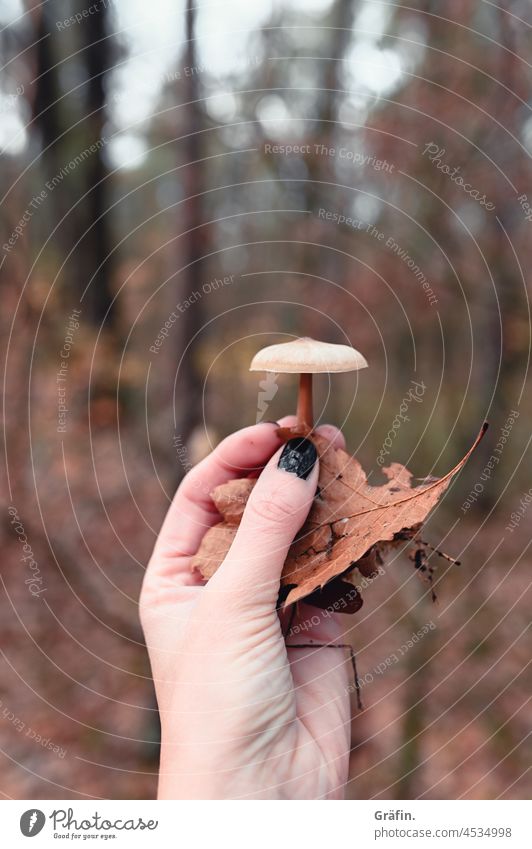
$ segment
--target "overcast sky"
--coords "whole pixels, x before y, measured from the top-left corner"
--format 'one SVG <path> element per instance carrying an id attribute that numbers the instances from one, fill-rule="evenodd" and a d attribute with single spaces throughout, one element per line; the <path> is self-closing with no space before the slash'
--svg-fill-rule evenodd
<path id="1" fill-rule="evenodd" d="M 171 74 L 184 70 L 179 67 L 184 37 L 184 3 L 173 0 L 157 0 L 157 15 L 144 0 L 115 0 L 113 5 L 117 33 L 127 46 L 127 58 L 113 74 L 112 87 L 114 145 L 108 146 L 113 165 L 120 164 L 124 167 L 137 167 L 146 156 L 145 129 L 156 106 L 162 87 Z M 294 24 L 316 22 L 332 0 L 260 0 L 260 4 L 247 0 L 209 0 L 198 4 L 197 28 L 199 61 L 205 67 L 212 94 L 217 96 L 211 105 L 215 117 L 229 117 L 234 102 L 227 77 L 246 66 L 256 51 L 251 44 L 253 33 L 271 17 L 273 11 L 282 9 L 293 15 Z M 369 98 L 392 91 L 401 79 L 404 58 L 398 51 L 377 46 L 389 22 L 390 6 L 371 0 L 366 0 L 357 14 L 353 44 L 347 55 L 345 68 L 346 84 L 360 96 Z M 4 74 L 0 104 L 0 149 L 15 155 L 22 153 L 26 144 L 24 98 L 17 95 L 17 80 Z M 286 109 L 281 98 L 273 96 L 266 100 L 258 117 L 282 133 L 287 128 Z M 21 0 L 0 0 L 0 25 L 22 26 L 27 20 Z M 62 31 L 65 38 L 72 32 L 71 28 Z M 99 0 L 87 0 L 88 5 Z"/>

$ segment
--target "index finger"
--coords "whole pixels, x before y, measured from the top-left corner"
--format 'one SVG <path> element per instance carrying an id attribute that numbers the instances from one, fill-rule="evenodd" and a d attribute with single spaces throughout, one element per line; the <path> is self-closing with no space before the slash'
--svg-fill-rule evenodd
<path id="1" fill-rule="evenodd" d="M 209 495 L 215 487 L 230 480 L 243 476 L 263 467 L 281 444 L 277 431 L 278 425 L 291 426 L 296 420 L 292 415 L 276 423 L 260 423 L 235 432 L 222 441 L 207 458 L 202 461 L 187 474 L 177 491 L 161 528 L 148 569 L 149 578 L 164 577 L 185 585 L 192 585 L 203 583 L 199 577 L 191 572 L 189 564 L 190 557 L 195 554 L 207 529 L 217 522 L 220 517 Z"/>

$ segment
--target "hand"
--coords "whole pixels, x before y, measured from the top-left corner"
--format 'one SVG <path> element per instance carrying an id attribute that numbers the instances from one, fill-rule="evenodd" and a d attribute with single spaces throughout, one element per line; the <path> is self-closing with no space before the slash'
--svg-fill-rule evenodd
<path id="1" fill-rule="evenodd" d="M 306 451 L 283 448 L 274 423 L 261 423 L 228 436 L 210 455 L 187 474 L 175 496 L 164 523 L 146 573 L 139 606 L 158 699 L 162 729 L 159 798 L 225 799 L 232 798 L 295 799 L 342 798 L 347 779 L 350 744 L 349 666 L 342 648 L 287 648 L 276 606 L 281 571 L 289 546 L 308 514 L 317 486 L 319 462 L 311 445 Z M 207 585 L 189 565 L 207 529 L 220 519 L 208 494 L 219 484 L 261 470 L 229 553 Z M 311 637 L 317 644 L 342 642 L 341 616 L 333 613 L 312 626 Z M 300 603 L 291 627 L 308 619 L 316 620 L 320 610 Z M 337 447 L 344 447 L 342 434 L 334 428 L 325 425 L 317 430 Z M 289 638 L 291 643 L 308 643 L 309 631 L 301 631 L 306 637 Z M 280 423 L 285 427 L 296 423 L 291 416 Z"/>

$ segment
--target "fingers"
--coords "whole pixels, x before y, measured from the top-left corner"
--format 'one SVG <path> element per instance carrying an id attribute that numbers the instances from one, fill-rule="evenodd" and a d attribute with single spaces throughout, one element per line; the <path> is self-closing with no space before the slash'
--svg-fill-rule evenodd
<path id="1" fill-rule="evenodd" d="M 329 443 L 328 450 L 333 449 L 331 448 L 345 450 L 346 446 L 344 435 L 342 433 L 335 425 L 325 424 L 316 428 L 316 433 L 326 439 Z"/>
<path id="2" fill-rule="evenodd" d="M 209 495 L 216 486 L 231 479 L 241 477 L 262 467 L 282 443 L 277 435 L 277 423 L 262 423 L 238 431 L 222 441 L 211 454 L 189 472 L 178 489 L 162 526 L 147 572 L 147 578 L 164 577 L 185 585 L 201 584 L 200 578 L 189 569 L 189 558 L 196 552 L 207 529 L 217 522 L 220 518 Z M 290 426 L 296 422 L 294 416 L 284 418 L 280 424 Z"/>
<path id="3" fill-rule="evenodd" d="M 205 533 L 220 517 L 213 504 L 210 494 L 215 487 L 229 480 L 260 471 L 281 443 L 277 435 L 277 424 L 283 427 L 296 425 L 296 416 L 287 416 L 274 423 L 263 423 L 240 430 L 223 440 L 211 454 L 189 472 L 178 489 L 162 526 L 146 575 L 145 583 L 164 578 L 173 586 L 199 585 L 203 583 L 201 577 L 190 569 L 190 558 L 197 550 Z M 329 446 L 337 448 L 346 446 L 339 430 L 331 425 L 321 425 L 316 432 L 329 441 Z"/>
<path id="4" fill-rule="evenodd" d="M 228 555 L 206 587 L 210 594 L 217 593 L 243 600 L 247 605 L 258 606 L 265 605 L 273 611 L 277 600 L 281 572 L 291 543 L 308 515 L 317 487 L 319 464 L 316 450 L 312 442 L 303 438 L 294 438 L 274 455 L 259 477 L 246 506 L 240 525 Z"/>

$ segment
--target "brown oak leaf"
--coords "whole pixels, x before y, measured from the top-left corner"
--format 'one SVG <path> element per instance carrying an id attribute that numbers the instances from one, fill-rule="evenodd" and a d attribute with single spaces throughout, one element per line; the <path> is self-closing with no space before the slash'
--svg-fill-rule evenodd
<path id="1" fill-rule="evenodd" d="M 308 517 L 289 550 L 281 575 L 281 595 L 286 605 L 312 595 L 338 576 L 348 572 L 356 565 L 366 578 L 376 574 L 381 556 L 391 547 L 415 537 L 425 519 L 478 444 L 488 427 L 485 423 L 472 447 L 454 468 L 440 479 L 432 479 L 412 488 L 412 474 L 403 465 L 396 463 L 381 469 L 388 481 L 380 486 L 370 486 L 360 463 L 345 451 L 332 448 L 324 439 L 313 433 L 307 434 L 316 446 L 320 459 L 318 489 Z M 192 564 L 207 579 L 211 577 L 225 557 L 230 547 L 249 496 L 256 481 L 252 479 L 238 479 L 216 487 L 211 496 L 223 520 L 207 531 Z"/>

